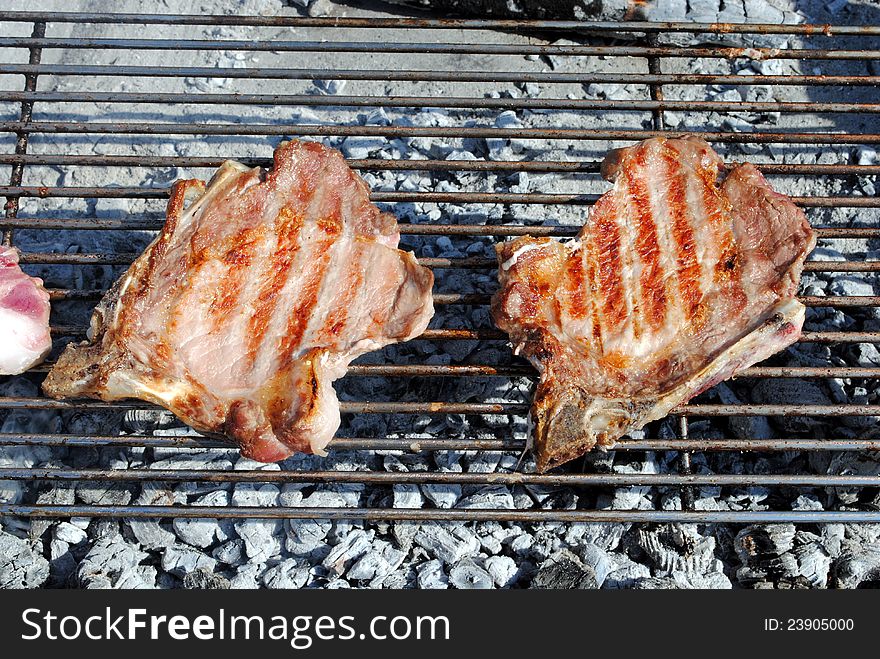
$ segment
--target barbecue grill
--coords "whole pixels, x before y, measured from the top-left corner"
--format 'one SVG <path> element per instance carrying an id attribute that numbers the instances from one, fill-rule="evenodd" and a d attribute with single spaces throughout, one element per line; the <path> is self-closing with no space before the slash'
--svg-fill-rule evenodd
<path id="1" fill-rule="evenodd" d="M 0 49 L 14 55 L 0 65 L 1 101 L 20 104 L 20 116 L 0 120 L 0 134 L 9 146 L 0 157 L 10 176 L 0 192 L 8 200 L 0 224 L 6 244 L 28 231 L 130 232 L 159 230 L 169 186 L 113 186 L 116 168 L 214 168 L 230 156 L 252 165 L 267 165 L 273 144 L 283 138 L 340 138 L 344 137 L 545 140 L 576 145 L 572 159 L 350 158 L 351 167 L 366 172 L 497 175 L 550 174 L 586 182 L 579 188 L 599 191 L 599 162 L 607 147 L 672 133 L 670 112 L 703 116 L 700 134 L 722 151 L 727 161 L 748 159 L 720 147 L 749 144 L 780 150 L 816 148 L 845 149 L 880 143 L 877 120 L 880 103 L 848 101 L 853 90 L 877 89 L 880 77 L 866 74 L 865 63 L 880 60 L 880 26 L 773 25 L 398 18 L 393 19 L 162 15 L 1 11 Z M 110 447 L 141 449 L 148 464 L 152 449 L 229 449 L 217 438 L 180 434 L 3 433 L 0 447 L 63 447 L 50 467 L 0 467 L 0 478 L 26 484 L 24 500 L 0 505 L 0 515 L 28 517 L 253 518 L 595 522 L 801 523 L 880 522 L 880 511 L 858 505 L 836 510 L 698 510 L 693 503 L 695 487 L 878 488 L 880 475 L 828 474 L 804 461 L 800 473 L 693 473 L 692 458 L 700 452 L 854 452 L 880 449 L 880 436 L 866 431 L 854 439 L 834 431 L 843 417 L 880 417 L 880 404 L 784 402 L 721 404 L 702 397 L 675 409 L 674 438 L 651 431 L 648 437 L 620 441 L 616 452 L 677 452 L 676 470 L 652 474 L 608 473 L 585 461 L 542 476 L 513 468 L 505 472 L 342 470 L 338 469 L 230 470 L 78 467 L 78 452 Z M 628 510 L 534 505 L 524 509 L 354 507 L 350 508 L 148 505 L 38 504 L 36 494 L 48 481 L 138 484 L 149 482 L 370 484 L 438 484 L 567 487 L 583 490 L 643 486 L 679 488 L 681 505 L 674 509 Z M 463 224 L 446 215 L 423 223 L 400 219 L 405 244 L 420 245 L 443 236 L 501 240 L 518 235 L 575 236 L 579 225 L 519 220 L 516 209 L 574 212 L 595 202 L 598 193 L 464 190 L 388 190 L 374 187 L 373 200 L 393 207 L 406 204 L 504 205 L 501 221 Z M 504 451 L 516 455 L 525 449 L 524 400 L 342 400 L 342 415 L 394 415 L 408 419 L 446 415 L 509 415 L 519 423 L 493 437 L 430 436 L 415 429 L 381 436 L 340 436 L 331 443 L 330 451 Z M 104 291 L 77 285 L 76 269 L 126 265 L 138 255 L 130 251 L 61 253 L 24 250 L 25 268 L 69 266 L 70 285 L 50 289 L 56 347 L 84 337 L 87 320 L 58 322 L 58 309 L 68 305 L 92 306 Z M 880 239 L 876 213 L 878 196 L 799 196 L 794 197 L 816 228 L 822 246 L 839 239 Z M 359 109 L 446 108 L 449 125 L 421 126 L 406 122 L 352 125 L 298 121 L 237 122 L 237 108 L 267 107 L 355 112 Z M 532 368 L 507 356 L 506 363 L 356 363 L 348 379 L 529 378 Z M 796 417 L 822 421 L 822 433 L 781 438 L 707 438 L 691 431 L 696 419 L 749 416 Z M 139 401 L 106 402 L 1 395 L 0 410 L 26 413 L 148 410 L 156 407 Z M 833 366 L 757 366 L 744 370 L 740 378 L 852 379 L 876 385 L 880 368 L 842 364 Z M 755 161 L 770 179 L 796 176 L 806 181 L 876 175 L 880 164 Z M 807 88 L 811 100 L 682 100 L 675 90 L 716 86 Z M 250 90 L 164 91 L 107 91 L 99 88 L 107 76 L 176 83 L 188 78 L 219 78 L 251 84 Z M 304 67 L 181 65 L 194 50 L 274 56 L 296 53 Z M 720 130 L 718 112 L 784 113 L 806 117 L 799 130 Z M 504 334 L 488 326 L 474 329 L 436 323 L 419 339 L 441 347 L 460 340 L 507 351 Z M 227 140 L 219 155 L 153 155 L 125 145 L 133 136 L 160 144 L 187 139 Z M 438 317 L 465 317 L 488 304 L 490 292 L 437 290 Z M 758 61 L 813 62 L 835 73 L 737 74 L 728 65 L 741 57 Z M 808 328 L 801 343 L 837 344 L 880 343 L 880 333 L 860 322 L 836 332 Z M 485 255 L 419 258 L 424 266 L 465 276 L 492 275 L 494 260 Z M 806 306 L 858 312 L 880 305 L 878 295 L 804 295 Z M 839 273 L 873 280 L 880 261 L 808 260 L 805 271 Z M 566 97 L 556 85 L 624 85 L 625 98 Z M 607 113 L 632 119 L 603 128 L 566 127 L 564 113 Z M 725 40 L 751 35 L 794 37 L 802 45 L 787 49 L 723 45 Z M 150 27 L 215 26 L 216 38 L 155 37 Z M 313 80 L 349 81 L 359 91 L 350 95 L 303 93 L 302 86 Z M 76 154 L 75 135 L 107 136 L 108 154 Z M 95 186 L 69 185 L 57 176 L 85 168 L 98 172 L 108 183 Z M 144 212 L 113 216 L 96 210 L 104 200 L 138 200 Z M 504 110 L 530 111 L 537 126 L 497 126 L 493 119 Z M 119 121 L 117 107 L 166 109 L 173 118 L 159 122 L 133 114 Z M 262 157 L 235 155 L 241 137 L 262 138 Z M 566 71 L 566 62 L 605 59 L 607 72 Z M 529 83 L 545 86 L 543 95 L 483 94 Z M 835 127 L 834 117 L 863 115 L 865 130 L 846 132 Z M 175 107 L 204 107 L 205 121 L 174 120 Z M 471 95 L 430 94 L 430 84 L 446 82 L 471 90 Z M 520 70 L 524 55 L 557 63 L 550 71 Z M 95 64 L 65 63 L 62 52 L 94 51 Z M 397 54 L 400 68 L 368 68 L 371 57 Z M 679 46 L 660 37 L 703 35 L 702 42 L 720 45 Z M 321 66 L 321 56 L 350 54 L 351 68 Z M 254 39 L 227 39 L 224 28 L 253 27 Z M 73 110 L 76 103 L 100 106 L 105 117 L 84 117 Z M 683 65 L 696 57 L 718 72 L 689 73 Z M 83 26 L 106 28 L 111 36 L 77 36 Z M 414 57 L 439 62 L 420 71 L 408 67 Z M 555 43 L 560 36 L 591 34 L 587 42 Z M 74 143 L 66 152 L 52 151 L 52 137 Z M 517 36 L 502 43 L 490 37 L 497 29 Z M 53 198 L 69 199 L 74 211 L 64 212 Z M 443 70 L 453 61 L 468 62 L 469 69 Z M 39 382 L 48 365 L 27 376 Z M 478 119 L 459 119 L 466 110 Z"/>

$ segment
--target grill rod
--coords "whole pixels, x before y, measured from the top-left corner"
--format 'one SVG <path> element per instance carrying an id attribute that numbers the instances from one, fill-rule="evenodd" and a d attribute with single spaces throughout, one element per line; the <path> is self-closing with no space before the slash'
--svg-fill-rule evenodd
<path id="1" fill-rule="evenodd" d="M 599 174 L 602 161 L 512 161 L 472 160 L 350 159 L 346 162 L 354 169 L 376 171 L 495 171 Z M 162 167 L 215 168 L 231 159 L 252 167 L 258 166 L 269 167 L 273 165 L 272 158 L 252 158 L 193 156 L 93 155 L 89 154 L 0 154 L 0 164 L 44 165 L 125 166 L 150 168 Z M 880 165 L 797 163 L 750 163 L 767 175 L 790 175 L 867 176 L 880 174 Z M 733 168 L 743 161 L 732 161 L 724 164 L 728 168 Z"/>
<path id="2" fill-rule="evenodd" d="M 357 377 L 465 377 L 472 376 L 495 377 L 538 377 L 535 369 L 529 364 L 500 366 L 483 364 L 442 365 L 422 364 L 355 364 L 348 367 L 347 375 Z M 880 378 L 880 367 L 810 367 L 767 366 L 746 368 L 737 373 L 736 378 L 846 378 L 865 379 Z M 30 369 L 29 373 L 46 373 L 54 366 L 54 362 L 48 361 Z"/>
<path id="3" fill-rule="evenodd" d="M 507 333 L 494 329 L 481 329 L 477 330 L 440 328 L 427 330 L 413 340 L 501 340 L 508 341 Z M 810 343 L 880 343 L 880 332 L 804 332 L 797 342 Z M 85 336 L 87 326 L 78 326 L 56 325 L 51 327 L 51 331 L 54 336 Z"/>
<path id="4" fill-rule="evenodd" d="M 847 451 L 880 450 L 880 439 L 643 439 L 639 440 L 624 438 L 615 443 L 613 451 L 679 451 L 684 450 L 716 452 Z M 45 446 L 94 448 L 103 446 L 205 449 L 224 449 L 235 453 L 240 449 L 230 441 L 199 436 L 150 436 L 134 435 L 110 436 L 55 434 L 26 434 L 0 433 L 0 446 Z M 382 438 L 360 437 L 356 438 L 337 437 L 330 441 L 328 448 L 335 451 L 362 450 L 400 450 L 412 452 L 458 450 L 521 451 L 526 449 L 528 443 L 523 439 L 440 439 L 433 437 Z"/>
<path id="5" fill-rule="evenodd" d="M 29 133 L 19 130 L 16 134 L 15 155 L 22 156 L 26 155 L 29 139 Z M 17 215 L 19 208 L 19 197 L 14 195 L 7 195 L 7 202 L 5 206 L 5 218 L 14 219 Z M 30 123 L 32 116 L 34 103 L 30 101 L 22 101 L 19 114 L 19 123 L 26 125 Z M 10 186 L 18 186 L 23 182 L 24 164 L 13 164 L 10 176 Z M 24 90 L 28 93 L 35 91 L 37 86 L 37 73 L 30 73 L 25 76 Z M 41 49 L 35 47 L 29 49 L 29 65 L 39 65 L 41 58 Z M 1 238 L 0 245 L 11 245 L 13 240 L 13 231 L 10 226 L 4 230 Z M 46 24 L 42 22 L 36 22 L 33 27 L 32 35 L 37 38 L 45 36 Z"/>
<path id="6" fill-rule="evenodd" d="M 281 471 L 259 470 L 161 469 L 118 469 L 0 468 L 0 480 L 118 482 L 149 482 L 282 483 L 349 483 L 387 485 L 406 484 L 513 485 L 537 485 L 558 487 L 702 486 L 741 487 L 880 487 L 880 476 L 838 475 L 803 475 L 685 474 L 552 473 L 542 474 L 511 472 L 480 473 L 427 471 L 411 472 L 324 470 Z"/>
<path id="7" fill-rule="evenodd" d="M 827 417 L 850 416 L 880 416 L 880 405 L 826 404 L 740 404 L 736 405 L 686 404 L 672 409 L 669 414 L 684 414 L 707 417 L 734 416 L 818 416 Z M 345 401 L 340 401 L 340 409 L 343 414 L 496 414 L 525 415 L 529 408 L 528 404 L 511 402 L 498 403 L 421 402 Z M 42 409 L 65 410 L 107 409 L 125 410 L 132 409 L 162 410 L 160 406 L 143 401 L 128 399 L 111 402 L 88 399 L 57 400 L 38 397 L 0 397 L 0 409 Z"/>
<path id="8" fill-rule="evenodd" d="M 332 96 L 332 102 L 322 95 L 210 94 L 152 93 L 140 92 L 0 91 L 0 101 L 126 103 L 268 105 L 363 107 L 447 108 L 462 109 L 550 109 L 580 111 L 649 111 L 653 110 L 719 112 L 842 113 L 880 114 L 880 103 L 745 101 L 629 100 L 548 98 L 433 97 L 415 96 Z"/>
<path id="9" fill-rule="evenodd" d="M 880 306 L 880 296 L 799 296 L 798 299 L 807 307 L 851 308 L 874 306 Z M 490 302 L 491 296 L 490 294 L 434 293 L 433 298 L 434 304 L 439 306 L 458 305 L 487 306 Z M 73 300 L 94 299 L 102 297 L 107 290 L 95 289 L 47 289 L 51 300 Z"/>
<path id="10" fill-rule="evenodd" d="M 332 79 L 337 80 L 420 82 L 571 83 L 585 84 L 593 83 L 703 85 L 743 85 L 875 86 L 880 84 L 880 76 L 866 75 L 770 75 L 623 73 L 569 72 L 535 72 L 519 71 L 497 72 L 414 70 L 313 69 L 168 66 L 144 66 L 44 64 L 34 65 L 28 64 L 2 63 L 3 74 L 34 74 L 64 76 L 186 77 L 300 80 Z"/>
<path id="11" fill-rule="evenodd" d="M 452 235 L 486 237 L 532 235 L 530 236 L 575 237 L 582 228 L 578 226 L 515 225 L 443 224 L 422 224 L 398 223 L 402 235 Z M 35 217 L 25 218 L 17 217 L 4 220 L 0 218 L 0 228 L 5 227 L 29 229 L 106 230 L 141 230 L 160 231 L 164 224 L 164 218 L 149 219 L 135 218 L 131 219 L 97 218 L 49 218 Z M 812 227 L 820 240 L 827 240 L 853 238 L 880 238 L 880 228 L 868 227 Z"/>
<path id="12" fill-rule="evenodd" d="M 880 523 L 880 513 L 871 511 L 700 511 L 689 512 L 669 510 L 525 510 L 459 508 L 445 509 L 240 507 L 236 506 L 222 507 L 50 505 L 20 505 L 0 504 L 0 515 L 40 518 L 71 517 L 106 518 L 187 518 L 210 519 L 244 518 L 257 519 L 302 519 L 390 521 L 470 521 L 582 523 L 591 522 L 650 523 L 719 523 L 732 524 L 755 523 L 794 523 L 817 524 L 840 523 Z"/>
<path id="13" fill-rule="evenodd" d="M 138 253 L 116 253 L 112 254 L 90 253 L 48 253 L 22 252 L 20 262 L 24 264 L 71 264 L 104 265 L 128 265 L 141 255 Z M 419 265 L 433 269 L 494 269 L 497 265 L 497 259 L 485 257 L 434 258 L 418 257 Z M 804 272 L 863 272 L 870 273 L 880 271 L 880 261 L 807 261 L 804 265 Z"/>
<path id="14" fill-rule="evenodd" d="M 666 137 L 671 138 L 697 135 L 709 142 L 728 143 L 829 144 L 880 144 L 880 133 L 749 132 L 713 131 L 661 131 L 642 129 L 601 130 L 595 129 L 466 127 L 362 126 L 298 124 L 218 124 L 95 122 L 0 121 L 0 132 L 95 134 L 193 135 L 278 136 L 355 136 L 541 139 L 620 141 L 639 141 L 652 137 Z M 223 99 L 233 99 L 237 96 L 220 95 L 213 103 L 223 103 Z M 208 94 L 200 94 L 199 98 L 208 98 Z"/>
<path id="15" fill-rule="evenodd" d="M 491 193 L 464 191 L 449 192 L 372 192 L 369 200 L 376 202 L 395 202 L 482 204 L 592 205 L 600 198 L 600 194 L 553 193 Z M 79 186 L 56 187 L 42 186 L 9 186 L 0 186 L 0 195 L 6 196 L 50 198 L 109 198 L 164 199 L 170 197 L 170 188 Z M 839 208 L 843 207 L 880 208 L 880 197 L 789 196 L 793 202 L 806 208 Z"/>
<path id="16" fill-rule="evenodd" d="M 584 30 L 645 33 L 671 32 L 729 34 L 791 34 L 825 36 L 864 36 L 880 35 L 880 27 L 867 25 L 791 24 L 666 21 L 662 22 L 630 21 L 625 22 L 573 20 L 426 18 L 384 18 L 227 15 L 210 15 L 71 12 L 23 11 L 1 11 L 0 16 L 1 21 L 28 22 L 39 21 L 108 24 L 159 25 L 211 25 L 265 27 L 329 27 L 336 28 L 497 30 L 515 29 L 579 31 Z"/>
<path id="17" fill-rule="evenodd" d="M 197 50 L 217 51 L 278 52 L 424 54 L 541 55 L 606 57 L 735 59 L 770 60 L 880 60 L 880 49 L 837 49 L 797 48 L 785 49 L 762 47 L 697 47 L 612 45 L 606 46 L 584 45 L 543 45 L 529 44 L 425 42 L 313 41 L 215 39 L 204 40 L 192 39 L 93 38 L 59 37 L 0 37 L 0 47 L 58 49 L 156 50 L 188 51 Z"/>

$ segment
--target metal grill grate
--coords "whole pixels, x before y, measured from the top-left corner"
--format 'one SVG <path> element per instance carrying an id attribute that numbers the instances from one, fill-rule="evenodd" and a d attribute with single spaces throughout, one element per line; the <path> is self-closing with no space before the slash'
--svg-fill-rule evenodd
<path id="1" fill-rule="evenodd" d="M 341 138 L 346 137 L 549 140 L 578 145 L 586 155 L 572 160 L 350 159 L 351 167 L 368 172 L 470 172 L 503 175 L 523 172 L 594 178 L 606 147 L 668 133 L 668 112 L 704 114 L 703 137 L 717 145 L 767 145 L 777 149 L 880 144 L 880 102 L 848 102 L 849 90 L 878 87 L 880 76 L 864 74 L 866 61 L 880 60 L 880 26 L 765 25 L 482 20 L 389 19 L 89 14 L 0 11 L 0 53 L 21 53 L 0 65 L 0 80 L 13 80 L 0 89 L 0 102 L 20 104 L 19 116 L 0 120 L 0 134 L 15 138 L 12 150 L 0 154 L 0 168 L 7 167 L 9 184 L 0 187 L 8 201 L 0 225 L 7 244 L 23 231 L 129 232 L 159 230 L 168 187 L 124 187 L 112 185 L 82 186 L 51 183 L 49 176 L 82 168 L 214 168 L 230 156 L 251 165 L 267 165 L 273 144 L 283 137 Z M 821 437 L 707 439 L 689 436 L 691 419 L 761 415 L 829 419 L 880 416 L 879 404 L 711 404 L 703 398 L 675 409 L 677 438 L 622 440 L 618 452 L 678 451 L 677 472 L 653 474 L 601 473 L 586 464 L 548 475 L 441 471 L 136 469 L 77 468 L 76 451 L 112 447 L 152 449 L 225 449 L 229 445 L 215 438 L 140 434 L 0 433 L 0 447 L 58 447 L 69 450 L 49 468 L 0 467 L 0 479 L 26 482 L 33 502 L 40 483 L 93 481 L 132 484 L 151 482 L 402 484 L 513 485 L 585 489 L 643 486 L 681 489 L 681 510 L 632 510 L 533 508 L 524 509 L 262 508 L 21 503 L 0 505 L 0 514 L 36 517 L 228 517 L 399 520 L 778 522 L 880 522 L 880 513 L 870 509 L 811 511 L 781 509 L 726 511 L 694 510 L 694 488 L 706 486 L 787 488 L 880 487 L 880 475 L 827 475 L 805 467 L 802 474 L 692 473 L 692 453 L 880 450 L 880 438 L 851 439 L 828 431 Z M 598 193 L 375 190 L 372 200 L 388 204 L 506 205 L 502 223 L 401 222 L 401 234 L 416 240 L 450 236 L 497 240 L 524 234 L 564 237 L 576 235 L 580 225 L 528 224 L 509 209 L 541 205 L 548 210 L 592 205 Z M 447 108 L 454 125 L 357 125 L 235 121 L 237 106 L 355 110 L 363 108 Z M 877 196 L 794 196 L 806 210 L 822 241 L 880 238 Z M 523 451 L 526 437 L 512 426 L 493 437 L 428 437 L 414 430 L 389 436 L 336 438 L 330 451 Z M 29 150 L 34 141 L 60 136 L 76 144 L 75 135 L 106 136 L 115 147 L 131 138 L 229 140 L 223 155 L 155 155 L 132 151 L 102 155 L 52 151 L 51 140 Z M 342 414 L 397 415 L 525 415 L 524 401 L 343 400 Z M 528 378 L 532 367 L 515 361 L 504 364 L 431 364 L 357 363 L 348 378 Z M 77 268 L 125 265 L 138 255 L 133 251 L 59 253 L 31 250 L 23 253 L 22 263 L 42 267 L 70 266 L 70 285 L 51 289 L 52 304 L 90 306 L 104 291 L 75 285 Z M 670 88 L 769 85 L 822 91 L 821 100 L 743 101 L 675 99 Z M 687 72 L 679 64 L 696 57 L 722 66 L 738 58 L 833 64 L 835 74 L 749 75 Z M 184 60 L 194 50 L 301 55 L 308 67 L 216 67 L 144 63 L 166 58 Z M 187 78 L 221 78 L 252 83 L 249 92 L 124 91 L 95 89 L 108 76 L 178 82 Z M 789 49 L 663 45 L 657 37 L 673 34 L 797 36 L 805 45 Z M 768 176 L 836 179 L 880 174 L 880 164 L 755 162 Z M 756 365 L 741 374 L 747 378 L 879 379 L 880 369 L 841 364 L 833 367 Z M 25 412 L 157 409 L 144 402 L 55 401 L 36 396 L 0 396 L 0 410 Z M 205 121 L 148 121 L 133 111 L 125 122 L 77 116 L 75 103 L 98 107 L 110 119 L 121 108 L 202 106 L 214 113 Z M 784 113 L 805 117 L 798 130 L 718 130 L 718 112 Z M 398 58 L 400 68 L 327 68 L 316 56 L 342 53 L 369 60 L 378 54 L 441 58 L 437 66 L 407 69 L 408 57 Z M 553 57 L 571 62 L 606 57 L 612 72 L 510 70 L 511 56 Z M 254 28 L 254 39 L 153 38 L 145 27 L 234 26 Z M 453 322 L 427 331 L 419 340 L 438 343 L 467 340 L 503 347 L 504 335 L 491 327 L 461 328 Z M 434 294 L 441 316 L 461 317 L 488 303 L 490 293 L 451 290 Z M 880 332 L 856 326 L 840 332 L 808 329 L 801 342 L 827 344 L 880 343 Z M 496 263 L 489 257 L 423 258 L 419 261 L 430 268 L 490 275 Z M 314 80 L 350 80 L 373 92 L 343 95 L 285 92 L 291 85 Z M 807 307 L 854 310 L 880 306 L 880 296 L 802 296 Z M 583 98 L 552 93 L 556 85 L 629 85 L 627 98 Z M 851 273 L 872 278 L 880 262 L 809 260 L 805 272 Z M 565 113 L 603 113 L 632 118 L 607 129 L 566 127 Z M 96 200 L 142 200 L 144 212 L 109 218 L 96 211 Z M 547 85 L 548 98 L 479 95 L 489 89 L 529 83 Z M 502 110 L 532 110 L 541 126 L 495 127 L 491 120 Z M 572 31 L 589 32 L 599 44 L 548 45 L 542 38 Z M 436 82 L 482 86 L 471 96 L 424 93 Z M 84 323 L 53 324 L 58 347 L 85 334 Z M 75 36 L 76 27 L 101 25 L 120 31 L 142 28 L 133 36 Z M 110 63 L 68 64 L 58 54 L 87 49 Z M 846 132 L 834 128 L 833 116 L 864 115 L 863 130 Z M 238 138 L 260 138 L 263 157 L 236 155 Z M 454 55 L 468 55 L 469 70 L 442 70 Z M 70 200 L 77 213 L 43 205 L 54 197 Z M 494 43 L 489 30 L 512 30 L 516 39 Z M 850 47 L 821 47 L 831 37 L 848 38 Z M 280 88 L 286 93 L 253 92 L 253 86 Z M 419 94 L 387 91 L 418 84 Z M 38 81 L 53 80 L 54 90 L 40 90 Z M 39 382 L 46 364 L 28 376 Z M 817 225 L 837 212 L 833 226 Z"/>

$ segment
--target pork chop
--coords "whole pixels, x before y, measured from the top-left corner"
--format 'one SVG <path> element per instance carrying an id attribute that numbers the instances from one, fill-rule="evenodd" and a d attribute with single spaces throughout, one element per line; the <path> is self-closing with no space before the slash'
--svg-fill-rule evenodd
<path id="1" fill-rule="evenodd" d="M 52 348 L 49 326 L 50 304 L 48 294 L 41 279 L 28 276 L 19 268 L 19 256 L 17 250 L 10 246 L 0 246 L 0 375 L 13 375 L 22 373 L 43 360 Z"/>
<path id="2" fill-rule="evenodd" d="M 681 139 L 654 138 L 610 153 L 603 163 L 603 175 L 615 185 L 597 201 L 576 241 L 565 244 L 549 239 L 524 237 L 498 245 L 500 289 L 493 300 L 492 313 L 498 326 L 509 333 L 516 352 L 529 358 L 541 375 L 531 411 L 538 470 L 542 471 L 579 456 L 596 445 L 609 448 L 622 436 L 668 414 L 670 410 L 717 383 L 785 348 L 799 338 L 806 310 L 795 297 L 805 256 L 814 248 L 816 238 L 803 213 L 788 198 L 773 191 L 759 171 L 749 163 L 734 168 L 718 186 L 721 159 L 702 138 L 688 137 Z"/>
<path id="3" fill-rule="evenodd" d="M 163 231 L 100 302 L 93 316 L 88 342 L 67 347 L 42 388 L 51 397 L 89 396 L 107 400 L 138 398 L 161 404 L 197 430 L 225 434 L 239 442 L 243 455 L 261 461 L 278 461 L 297 451 L 322 454 L 340 424 L 338 400 L 331 382 L 344 375 L 350 362 L 360 354 L 422 334 L 433 314 L 433 275 L 410 254 L 396 249 L 400 236 L 395 218 L 372 205 L 365 182 L 349 169 L 340 153 L 315 143 L 293 141 L 282 144 L 274 153 L 274 168 L 268 171 L 226 161 L 207 185 L 196 179 L 174 184 Z"/>

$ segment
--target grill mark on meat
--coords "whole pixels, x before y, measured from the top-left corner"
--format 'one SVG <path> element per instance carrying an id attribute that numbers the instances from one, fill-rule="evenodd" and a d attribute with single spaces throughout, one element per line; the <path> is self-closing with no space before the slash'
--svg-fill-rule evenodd
<path id="1" fill-rule="evenodd" d="M 224 274 L 220 281 L 209 309 L 209 313 L 213 317 L 212 332 L 220 331 L 224 324 L 230 321 L 229 312 L 238 306 L 240 297 L 246 282 L 241 275 L 241 270 L 251 266 L 259 244 L 264 239 L 266 232 L 265 225 L 260 224 L 232 235 L 228 241 L 228 247 L 219 259 L 225 267 Z"/>
<path id="2" fill-rule="evenodd" d="M 319 256 L 317 262 L 312 264 L 301 285 L 296 303 L 290 311 L 286 331 L 281 343 L 280 356 L 283 363 L 294 359 L 294 354 L 300 346 L 302 338 L 317 302 L 321 284 L 327 272 L 330 258 L 330 249 L 338 231 L 338 224 L 325 223 L 322 227 L 323 231 L 315 250 Z M 337 231 L 327 231 L 335 227 Z"/>
<path id="3" fill-rule="evenodd" d="M 568 313 L 573 319 L 582 320 L 587 316 L 587 298 L 584 258 L 585 249 L 581 248 L 578 254 L 581 258 L 569 258 L 564 267 L 564 290 L 568 298 Z"/>
<path id="4" fill-rule="evenodd" d="M 720 235 L 725 229 L 718 216 L 711 216 L 712 211 L 711 200 L 707 200 L 707 185 L 711 191 L 715 187 L 711 173 L 705 177 L 700 169 L 685 168 L 686 202 L 690 212 L 691 225 L 697 239 L 696 246 L 696 256 L 701 269 L 699 282 L 702 291 L 711 291 L 715 283 L 714 276 L 714 269 L 720 247 L 719 242 Z"/>
<path id="5" fill-rule="evenodd" d="M 686 196 L 686 179 L 675 156 L 664 146 L 662 157 L 667 169 L 668 183 L 667 196 L 672 235 L 675 243 L 679 294 L 679 302 L 687 321 L 694 321 L 700 313 L 702 294 L 700 283 L 702 268 L 697 258 L 695 234 L 691 222 L 691 211 L 688 206 Z"/>
<path id="6" fill-rule="evenodd" d="M 596 254 L 597 249 L 591 234 L 582 243 L 583 257 L 586 261 L 586 283 L 590 289 L 589 301 L 591 324 L 591 334 L 595 350 L 600 354 L 603 350 L 602 321 L 598 298 L 598 260 Z"/>
<path id="7" fill-rule="evenodd" d="M 252 316 L 248 324 L 247 353 L 249 365 L 254 363 L 272 317 L 276 310 L 275 303 L 288 280 L 292 265 L 301 247 L 300 243 L 303 226 L 303 217 L 290 207 L 284 207 L 279 211 L 275 226 L 277 240 L 275 249 L 270 259 L 269 276 L 257 295 Z"/>
<path id="8" fill-rule="evenodd" d="M 637 279 L 636 232 L 633 227 L 636 223 L 632 221 L 626 205 L 621 206 L 621 200 L 627 197 L 625 178 L 621 178 L 618 183 L 621 193 L 607 196 L 613 206 L 613 212 L 620 222 L 621 235 L 625 238 L 622 248 L 622 261 L 621 278 L 626 297 L 627 311 L 633 341 L 638 341 L 642 334 L 643 317 L 640 302 L 640 290 Z"/>
<path id="9" fill-rule="evenodd" d="M 613 213 L 600 213 L 595 219 L 595 229 L 597 238 L 598 280 L 604 323 L 604 330 L 609 334 L 616 332 L 621 324 L 626 320 L 626 304 L 624 298 L 623 283 L 620 276 L 622 266 L 620 229 Z"/>
<path id="10" fill-rule="evenodd" d="M 686 322 L 685 313 L 681 304 L 678 277 L 678 247 L 672 232 L 673 218 L 673 210 L 669 195 L 674 176 L 681 172 L 681 166 L 670 172 L 666 166 L 663 157 L 665 150 L 662 143 L 650 142 L 641 150 L 647 152 L 644 156 L 644 161 L 651 164 L 643 169 L 642 174 L 648 189 L 657 235 L 658 267 L 661 274 L 666 306 L 661 330 L 652 331 L 640 347 L 643 351 L 652 349 L 660 339 L 659 335 L 668 332 L 670 327 L 681 326 Z"/>
<path id="11" fill-rule="evenodd" d="M 646 149 L 637 147 L 634 156 L 635 161 L 632 166 L 624 168 L 630 202 L 633 208 L 637 225 L 636 242 L 636 250 L 640 258 L 642 269 L 640 276 L 641 304 L 645 321 L 650 328 L 656 331 L 661 327 L 666 315 L 666 292 L 660 259 L 657 229 L 655 224 L 649 191 L 644 177 Z"/>
<path id="12" fill-rule="evenodd" d="M 345 216 L 360 217 L 367 213 L 374 217 L 378 214 L 377 209 L 368 202 L 357 201 L 349 197 L 342 197 L 339 193 L 339 187 L 326 187 L 319 206 L 312 205 L 309 210 L 315 212 L 319 229 L 332 239 L 327 248 L 321 247 L 320 254 L 327 257 L 324 273 L 319 284 L 316 299 L 325 301 L 320 306 L 316 305 L 310 312 L 310 317 L 301 334 L 300 341 L 312 345 L 323 337 L 332 342 L 334 337 L 344 326 L 344 320 L 349 312 L 347 308 L 354 296 L 349 281 L 353 274 L 351 269 L 360 267 L 359 251 L 354 237 L 355 227 L 345 225 L 340 219 Z M 345 185 L 364 186 L 353 172 L 347 171 Z M 330 315 L 338 312 L 343 315 L 333 323 L 339 323 L 334 332 L 328 332 Z M 324 294 L 325 290 L 339 291 L 342 286 L 340 298 L 329 298 Z M 364 189 L 365 199 L 370 192 Z"/>

